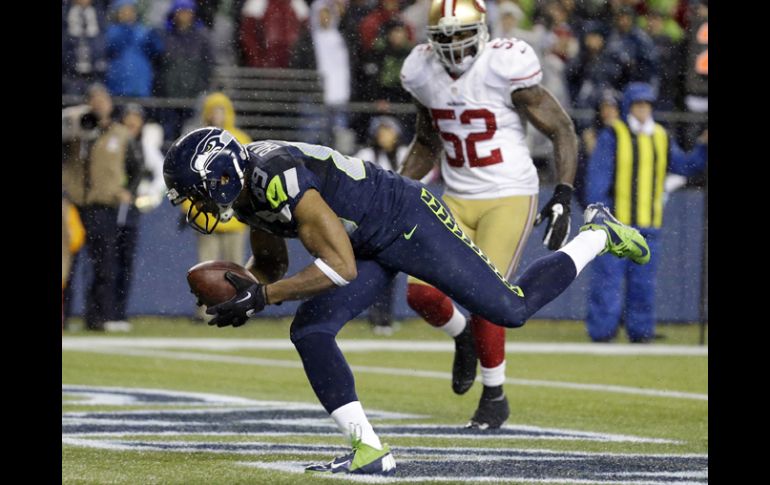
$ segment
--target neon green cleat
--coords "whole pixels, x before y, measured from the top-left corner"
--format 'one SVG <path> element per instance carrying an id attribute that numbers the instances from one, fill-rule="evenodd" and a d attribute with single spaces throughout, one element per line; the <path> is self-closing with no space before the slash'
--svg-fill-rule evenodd
<path id="1" fill-rule="evenodd" d="M 305 468 L 305 473 L 345 473 L 379 475 L 389 476 L 394 474 L 396 469 L 396 464 L 388 445 L 383 443 L 383 449 L 377 449 L 363 443 L 359 440 L 355 440 L 352 445 L 353 449 L 351 453 L 336 458 L 329 463 L 312 465 Z"/>
<path id="2" fill-rule="evenodd" d="M 584 213 L 585 224 L 580 228 L 581 232 L 587 230 L 603 230 L 607 235 L 607 241 L 605 249 L 599 254 L 610 253 L 618 257 L 627 257 L 636 264 L 647 264 L 650 259 L 650 251 L 647 242 L 637 229 L 628 226 L 617 220 L 603 204 L 597 203 L 588 205 Z"/>

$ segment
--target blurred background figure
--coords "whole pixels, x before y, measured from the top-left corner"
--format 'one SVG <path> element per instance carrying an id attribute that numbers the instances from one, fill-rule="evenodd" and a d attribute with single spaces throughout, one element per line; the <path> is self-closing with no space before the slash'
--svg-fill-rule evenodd
<path id="1" fill-rule="evenodd" d="M 87 330 L 102 331 L 123 331 L 128 330 L 123 324 L 115 324 L 115 302 L 119 227 L 121 215 L 121 205 L 132 203 L 132 195 L 126 184 L 127 177 L 126 164 L 131 138 L 130 132 L 124 125 L 113 120 L 113 102 L 104 85 L 95 84 L 88 89 L 88 104 L 68 108 L 62 112 L 62 133 L 63 149 L 62 184 L 70 200 L 76 205 L 86 232 L 87 254 L 93 270 L 86 298 L 85 322 Z"/>
<path id="2" fill-rule="evenodd" d="M 349 51 L 339 27 L 341 17 L 344 13 L 344 2 L 340 0 L 316 0 L 312 5 L 310 17 L 310 30 L 304 33 L 294 47 L 290 67 L 304 69 L 316 69 L 320 77 L 323 90 L 323 102 L 327 111 L 322 126 L 307 125 L 309 129 L 327 130 L 327 139 L 335 140 L 334 144 L 339 150 L 348 151 L 340 145 L 345 143 L 340 135 L 348 129 L 348 114 L 345 108 L 351 97 L 351 72 Z"/>
<path id="3" fill-rule="evenodd" d="M 121 123 L 128 129 L 129 137 L 125 160 L 126 188 L 131 196 L 131 200 L 120 204 L 117 217 L 117 239 L 116 243 L 117 259 L 115 278 L 114 313 L 112 317 L 112 326 L 130 330 L 131 326 L 127 317 L 127 305 L 133 277 L 134 262 L 139 231 L 140 211 L 136 206 L 137 190 L 146 172 L 141 138 L 144 122 L 144 111 L 141 106 L 134 104 L 128 104 L 121 109 Z"/>
<path id="4" fill-rule="evenodd" d="M 65 317 L 64 306 L 64 292 L 69 282 L 70 274 L 73 258 L 83 246 L 85 239 L 85 231 L 76 208 L 73 204 L 68 201 L 65 193 L 63 191 L 62 198 L 62 330 L 64 330 Z"/>
<path id="5" fill-rule="evenodd" d="M 371 48 L 365 56 L 364 65 L 367 99 L 373 101 L 383 101 L 405 103 L 411 101 L 411 95 L 400 86 L 400 72 L 402 64 L 411 51 L 413 44 L 409 37 L 407 27 L 401 20 L 391 19 L 381 24 L 381 35 L 374 43 Z"/>
<path id="6" fill-rule="evenodd" d="M 682 96 L 681 89 L 682 66 L 685 61 L 682 39 L 683 31 L 663 8 L 651 8 L 644 19 L 645 31 L 649 36 L 654 46 L 655 56 L 658 60 L 659 70 L 658 100 L 655 107 L 660 111 L 673 111 L 681 104 L 680 100 Z"/>
<path id="7" fill-rule="evenodd" d="M 253 67 L 285 68 L 289 67 L 293 47 L 306 28 L 306 24 L 309 14 L 308 4 L 303 0 L 246 0 L 241 11 L 241 19 L 239 29 L 239 42 L 242 53 L 243 65 Z"/>
<path id="8" fill-rule="evenodd" d="M 606 47 L 607 29 L 602 23 L 594 21 L 585 23 L 580 52 L 568 65 L 566 75 L 571 100 L 574 107 L 586 109 L 593 109 L 596 101 L 605 89 L 623 90 L 623 79 L 622 60 L 614 53 L 608 51 Z M 584 123 L 578 123 L 578 129 L 584 129 L 588 126 Z"/>
<path id="9" fill-rule="evenodd" d="M 383 27 L 388 21 L 395 20 L 399 22 L 403 25 L 407 25 L 406 19 L 403 16 L 400 9 L 400 0 L 380 0 L 376 8 L 363 18 L 359 26 L 359 31 L 362 51 L 365 55 L 373 48 L 376 41 L 383 38 L 384 29 Z M 411 27 L 406 27 L 408 41 L 413 42 L 414 38 L 414 34 Z"/>
<path id="10" fill-rule="evenodd" d="M 665 175 L 669 171 L 685 175 L 692 175 L 702 170 L 707 160 L 707 130 L 693 151 L 686 154 L 661 125 L 654 121 L 652 110 L 656 99 L 651 85 L 646 83 L 631 83 L 624 92 L 620 112 L 622 116 L 602 131 L 588 162 L 586 180 L 586 200 L 605 204 L 621 222 L 637 228 L 647 240 L 652 257 L 647 265 L 628 264 L 624 261 L 606 255 L 598 257 L 591 268 L 591 284 L 588 316 L 586 321 L 589 337 L 595 342 L 608 342 L 614 338 L 621 320 L 625 322 L 627 336 L 631 343 L 645 343 L 655 339 L 655 280 L 659 259 L 659 235 L 662 225 Z"/>
<path id="11" fill-rule="evenodd" d="M 192 0 L 175 0 L 168 12 L 164 35 L 165 51 L 161 57 L 159 78 L 161 87 L 159 94 L 172 98 L 194 98 L 208 89 L 214 58 L 208 32 L 201 21 L 196 18 L 196 3 Z M 175 139 L 181 135 L 181 129 L 185 119 L 190 118 L 194 110 L 186 108 L 166 109 L 163 123 L 166 139 Z"/>
<path id="12" fill-rule="evenodd" d="M 578 165 L 575 180 L 575 195 L 580 205 L 584 208 L 593 201 L 586 200 L 585 189 L 585 180 L 588 160 L 593 152 L 600 132 L 606 128 L 610 128 L 616 120 L 620 118 L 619 103 L 619 96 L 617 92 L 611 89 L 605 89 L 601 94 L 596 102 L 595 109 L 595 113 L 591 124 L 580 132 L 580 142 L 578 158 Z"/>
<path id="13" fill-rule="evenodd" d="M 516 3 L 511 0 L 504 0 L 498 3 L 497 14 L 496 18 L 492 23 L 490 34 L 490 38 L 514 38 L 522 40 L 528 43 L 536 49 L 540 46 L 545 35 L 545 27 L 541 24 L 537 24 L 530 30 L 522 28 L 522 23 L 526 20 L 526 16 L 520 7 Z"/>
<path id="14" fill-rule="evenodd" d="M 659 84 L 659 61 L 656 55 L 655 46 L 650 38 L 636 23 L 637 15 L 633 8 L 626 6 L 617 9 L 614 15 L 612 28 L 606 40 L 606 48 L 613 58 L 620 60 L 622 71 L 621 86 L 614 86 L 620 90 L 629 82 L 645 82 L 650 83 L 656 91 Z"/>
<path id="15" fill-rule="evenodd" d="M 390 103 L 406 103 L 411 101 L 411 95 L 401 87 L 400 72 L 404 62 L 414 45 L 410 38 L 408 27 L 399 16 L 394 16 L 380 25 L 380 33 L 369 50 L 364 51 L 362 58 L 362 101 L 374 102 L 376 107 L 376 113 L 360 113 L 356 115 L 354 125 L 357 130 L 357 139 L 364 140 L 368 139 L 367 129 L 373 116 L 390 113 Z"/>
<path id="16" fill-rule="evenodd" d="M 105 26 L 104 11 L 93 4 L 92 0 L 68 0 L 62 4 L 63 14 L 62 43 L 62 93 L 83 95 L 90 84 L 103 80 L 106 67 L 104 30 Z"/>
<path id="17" fill-rule="evenodd" d="M 692 1 L 687 15 L 688 23 L 687 37 L 688 51 L 684 85 L 685 99 L 685 105 L 688 112 L 695 113 L 708 114 L 708 0 Z M 690 124 L 685 133 L 685 141 L 689 143 L 696 139 L 699 133 L 708 126 L 707 120 L 705 123 Z"/>
<path id="18" fill-rule="evenodd" d="M 116 96 L 151 97 L 154 77 L 153 60 L 163 52 L 163 41 L 158 33 L 137 20 L 137 0 L 114 0 L 110 6 L 110 14 L 112 22 L 109 26 L 106 33 L 106 51 L 108 62 L 106 77 L 106 84 L 111 94 Z"/>
<path id="19" fill-rule="evenodd" d="M 245 265 L 245 247 L 247 226 L 239 222 L 235 217 L 227 222 L 220 222 L 216 227 L 213 233 L 206 235 L 197 233 L 198 262 L 213 260 L 225 260 Z M 224 93 L 216 92 L 207 96 L 204 100 L 199 126 L 186 125 L 185 130 L 189 131 L 198 127 L 213 126 L 225 129 L 231 133 L 244 146 L 252 141 L 247 134 L 235 126 L 235 112 L 231 101 Z M 213 316 L 205 314 L 206 306 L 199 306 L 196 310 L 196 320 L 202 322 L 210 320 Z M 190 209 L 189 201 L 181 205 L 184 215 Z"/>

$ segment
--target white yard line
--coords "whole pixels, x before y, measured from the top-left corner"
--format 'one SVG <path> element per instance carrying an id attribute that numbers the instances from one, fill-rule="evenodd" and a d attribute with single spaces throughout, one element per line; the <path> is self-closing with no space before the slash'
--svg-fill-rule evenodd
<path id="1" fill-rule="evenodd" d="M 93 338 L 80 338 L 74 343 L 63 338 L 62 350 L 69 350 L 104 354 L 159 358 L 178 360 L 227 363 L 234 364 L 301 369 L 303 364 L 298 360 L 285 360 L 185 352 L 136 348 L 132 348 L 133 339 L 124 339 L 125 348 L 111 345 L 100 345 Z M 704 394 L 600 384 L 592 384 L 528 379 L 506 378 L 506 384 L 534 387 L 554 388 L 647 396 L 708 401 L 708 395 Z M 428 378 L 447 380 L 451 379 L 451 375 L 447 372 L 368 366 L 350 366 L 354 372 L 397 376 Z M 84 341 L 91 341 L 89 345 L 84 345 Z"/>
<path id="2" fill-rule="evenodd" d="M 117 347 L 214 350 L 295 350 L 289 339 L 235 339 L 213 338 L 143 338 L 121 337 L 62 337 L 62 350 L 72 350 L 96 347 Z M 684 356 L 708 356 L 708 347 L 676 345 L 603 344 L 581 343 L 536 343 L 508 342 L 506 346 L 506 352 L 515 353 L 542 354 L 631 355 Z M 454 344 L 451 340 L 441 341 L 373 340 L 341 339 L 337 342 L 344 352 L 369 352 L 373 351 L 394 352 L 454 352 Z"/>

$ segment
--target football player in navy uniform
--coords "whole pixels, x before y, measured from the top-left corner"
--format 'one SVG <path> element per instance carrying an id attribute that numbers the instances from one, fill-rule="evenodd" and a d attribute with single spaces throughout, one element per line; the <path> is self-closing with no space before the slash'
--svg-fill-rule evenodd
<path id="1" fill-rule="evenodd" d="M 221 327 L 242 325 L 268 305 L 288 300 L 306 300 L 298 307 L 289 335 L 301 358 L 308 380 L 322 405 L 351 442 L 352 451 L 325 464 L 308 466 L 307 472 L 353 473 L 387 475 L 394 473 L 396 464 L 387 444 L 381 442 L 368 420 L 356 394 L 353 375 L 334 338 L 341 328 L 365 309 L 400 270 L 438 288 L 468 310 L 504 327 L 521 327 L 533 313 L 564 291 L 590 260 L 606 251 L 644 265 L 651 257 L 645 240 L 636 230 L 620 224 L 602 205 L 590 205 L 586 211 L 586 224 L 572 241 L 556 252 L 534 262 L 514 284 L 506 280 L 486 255 L 463 233 L 440 198 L 430 193 L 424 185 L 323 146 L 272 140 L 259 141 L 243 146 L 226 130 L 207 126 L 193 131 L 175 141 L 164 160 L 164 176 L 173 205 L 190 200 L 187 222 L 202 233 L 211 233 L 219 222 L 235 217 L 251 227 L 253 260 L 249 266 L 260 284 L 227 272 L 226 277 L 238 291 L 234 298 L 206 310 L 215 317 L 208 323 Z M 306 250 L 318 259 L 294 275 L 283 277 L 288 264 L 284 238 L 299 238 Z"/>

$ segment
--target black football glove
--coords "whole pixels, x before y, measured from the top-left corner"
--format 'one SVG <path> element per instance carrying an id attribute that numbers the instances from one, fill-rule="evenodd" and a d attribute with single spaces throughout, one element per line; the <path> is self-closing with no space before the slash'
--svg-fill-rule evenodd
<path id="1" fill-rule="evenodd" d="M 556 250 L 562 247 L 567 241 L 570 231 L 570 218 L 572 193 L 574 189 L 570 186 L 566 184 L 558 184 L 555 188 L 554 193 L 552 197 L 537 216 L 535 220 L 535 226 L 541 224 L 543 220 L 548 219 L 548 223 L 543 240 L 543 244 L 550 250 Z"/>
<path id="2" fill-rule="evenodd" d="M 266 305 L 266 297 L 264 285 L 241 277 L 227 270 L 225 277 L 236 289 L 236 295 L 226 302 L 209 307 L 206 311 L 207 314 L 217 315 L 207 323 L 219 327 L 229 326 L 238 327 L 246 323 L 249 317 L 263 310 Z"/>

